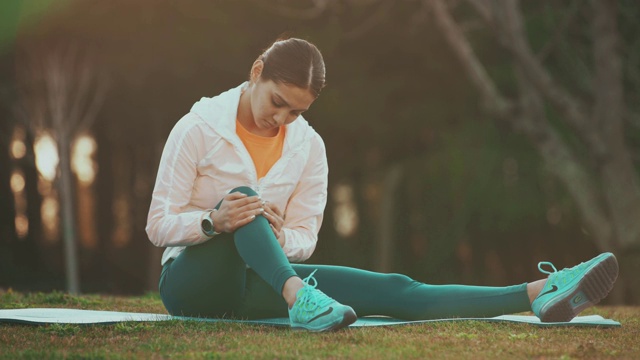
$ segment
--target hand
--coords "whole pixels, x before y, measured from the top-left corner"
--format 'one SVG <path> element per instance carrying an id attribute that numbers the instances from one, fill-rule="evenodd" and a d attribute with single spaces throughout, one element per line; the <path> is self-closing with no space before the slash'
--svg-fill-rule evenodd
<path id="1" fill-rule="evenodd" d="M 282 213 L 277 206 L 269 202 L 264 202 L 264 211 L 263 216 L 268 220 L 273 231 L 281 247 L 284 247 L 284 233 L 282 230 L 283 225 L 285 216 Z"/>
<path id="2" fill-rule="evenodd" d="M 249 223 L 254 220 L 256 216 L 262 214 L 264 211 L 262 200 L 257 196 L 249 196 L 240 192 L 235 192 L 225 196 L 218 210 L 213 212 L 211 215 L 215 227 L 215 231 L 219 233 L 226 232 L 232 232 L 240 227 Z"/>

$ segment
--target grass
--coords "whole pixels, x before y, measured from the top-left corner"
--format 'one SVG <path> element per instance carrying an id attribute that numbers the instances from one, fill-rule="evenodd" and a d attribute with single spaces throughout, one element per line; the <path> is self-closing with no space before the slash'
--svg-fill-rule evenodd
<path id="1" fill-rule="evenodd" d="M 37 326 L 0 324 L 0 358 L 66 358 L 70 359 L 135 358 L 195 358 L 208 359 L 231 358 L 356 358 L 374 359 L 404 358 L 553 358 L 557 359 L 588 358 L 640 358 L 640 307 L 598 307 L 587 310 L 583 314 L 597 314 L 622 322 L 622 328 L 539 328 L 531 325 L 481 322 L 448 322 L 376 328 L 354 328 L 331 333 L 317 334 L 286 329 L 242 324 L 177 321 L 150 323 L 121 323 L 113 325 L 53 325 Z M 20 293 L 5 291 L 0 293 L 0 309 L 32 307 L 52 307 L 156 313 L 166 313 L 159 296 L 153 293 L 138 297 L 119 297 L 95 295 L 74 296 L 62 293 Z"/>

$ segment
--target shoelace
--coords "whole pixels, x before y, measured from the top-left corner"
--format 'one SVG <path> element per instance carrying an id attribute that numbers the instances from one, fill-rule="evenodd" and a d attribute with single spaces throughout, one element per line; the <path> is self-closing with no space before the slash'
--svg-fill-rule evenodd
<path id="1" fill-rule="evenodd" d="M 538 267 L 539 271 L 545 274 L 551 275 L 552 274 L 557 274 L 558 277 L 556 281 L 563 282 L 561 283 L 566 283 L 568 279 L 566 278 L 572 279 L 576 276 L 574 271 L 570 270 L 576 270 L 586 265 L 587 264 L 583 262 L 571 268 L 565 268 L 559 271 L 556 268 L 551 262 L 539 262 Z M 553 270 L 553 272 L 545 270 L 541 267 L 545 265 L 550 266 Z"/>
<path id="2" fill-rule="evenodd" d="M 584 262 L 583 262 L 573 267 L 569 268 L 565 268 L 559 271 L 556 268 L 551 262 L 539 262 L 538 267 L 539 271 L 546 274 L 550 275 L 557 272 L 561 272 L 567 270 L 572 270 L 576 269 L 576 270 L 588 264 Z M 547 271 L 542 268 L 543 265 L 547 265 L 551 267 L 553 270 L 553 272 Z"/>
<path id="3" fill-rule="evenodd" d="M 335 300 L 325 294 L 321 291 L 316 289 L 317 285 L 317 280 L 312 276 L 316 273 L 317 269 L 316 269 L 307 277 L 303 279 L 304 286 L 312 289 L 307 289 L 302 293 L 301 297 L 297 299 L 297 302 L 300 302 L 300 308 L 306 311 L 310 311 L 327 306 L 335 301 Z M 313 280 L 313 285 L 309 284 Z"/>
<path id="4" fill-rule="evenodd" d="M 539 271 L 545 274 L 551 275 L 553 273 L 559 272 L 551 262 L 539 262 L 538 267 Z M 553 272 L 545 270 L 541 267 L 544 265 L 546 265 L 551 266 L 551 267 L 553 270 Z"/>

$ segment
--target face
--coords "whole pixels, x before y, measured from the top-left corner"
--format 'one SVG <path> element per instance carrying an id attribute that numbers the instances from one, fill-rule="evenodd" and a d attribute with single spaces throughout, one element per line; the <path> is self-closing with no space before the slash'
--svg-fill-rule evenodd
<path id="1" fill-rule="evenodd" d="M 301 114 L 309 108 L 314 101 L 315 97 L 310 90 L 297 87 L 298 86 L 282 83 L 278 83 L 257 77 L 257 80 L 252 81 L 251 98 L 251 109 L 256 127 L 262 130 L 266 130 L 275 129 L 281 126 L 289 124 L 296 120 Z"/>

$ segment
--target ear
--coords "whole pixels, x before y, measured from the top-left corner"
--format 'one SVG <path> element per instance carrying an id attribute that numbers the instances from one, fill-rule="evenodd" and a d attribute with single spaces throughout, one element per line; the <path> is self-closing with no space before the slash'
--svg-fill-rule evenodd
<path id="1" fill-rule="evenodd" d="M 264 64 L 262 60 L 256 60 L 253 64 L 251 69 L 250 76 L 250 81 L 254 83 L 258 81 L 264 67 Z"/>

